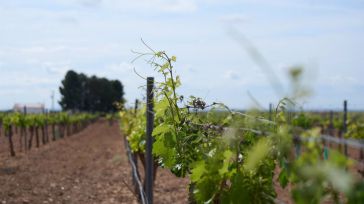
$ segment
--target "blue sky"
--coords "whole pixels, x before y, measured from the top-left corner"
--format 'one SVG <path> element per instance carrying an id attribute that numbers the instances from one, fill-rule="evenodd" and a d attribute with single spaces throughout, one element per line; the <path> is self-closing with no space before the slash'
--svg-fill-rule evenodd
<path id="1" fill-rule="evenodd" d="M 280 98 L 289 92 L 287 74 L 290 67 L 301 66 L 305 68 L 305 84 L 311 91 L 311 96 L 300 102 L 307 108 L 323 108 L 327 109 L 340 108 L 344 99 L 349 100 L 349 109 L 364 109 L 364 51 L 364 1 L 360 0 L 334 1 L 330 0 L 206 0 L 57 0 L 50 1 L 40 0 L 0 0 L 0 109 L 11 108 L 15 102 L 26 103 L 40 102 L 50 106 L 52 90 L 56 92 L 56 99 L 59 100 L 58 86 L 66 71 L 70 69 L 113 79 L 119 79 L 125 86 L 126 98 L 131 101 L 145 93 L 137 87 L 144 85 L 144 81 L 133 73 L 133 66 L 143 75 L 153 75 L 152 69 L 141 60 L 131 65 L 131 61 L 135 56 L 130 50 L 146 51 L 140 40 L 140 37 L 156 50 L 166 50 L 169 54 L 177 56 L 176 72 L 181 76 L 183 84 L 181 91 L 184 95 L 200 96 L 210 102 L 215 101 L 224 102 L 233 108 L 248 108 L 254 105 L 248 92 L 263 106 L 267 107 L 270 102 L 276 103 Z M 267 73 L 256 62 L 247 48 L 247 44 L 236 39 L 242 36 L 260 52 L 285 87 L 284 92 L 277 96 L 268 80 Z"/>

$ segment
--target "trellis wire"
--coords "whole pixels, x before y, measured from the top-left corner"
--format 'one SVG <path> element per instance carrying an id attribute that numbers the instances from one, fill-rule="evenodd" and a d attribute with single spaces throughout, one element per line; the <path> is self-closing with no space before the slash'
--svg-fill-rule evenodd
<path id="1" fill-rule="evenodd" d="M 312 137 L 308 137 L 296 136 L 302 141 L 307 141 L 322 142 L 320 141 L 325 140 L 338 144 L 347 145 L 355 148 L 360 149 L 364 148 L 364 140 L 360 140 L 348 139 L 339 138 L 329 135 L 321 135 L 317 137 L 310 136 Z M 250 128 L 242 127 L 237 128 L 225 127 L 216 125 L 208 124 L 202 124 L 190 122 L 190 124 L 196 125 L 198 126 L 202 126 L 206 128 L 217 130 L 237 130 L 248 131 L 261 135 L 274 134 L 271 132 L 267 131 L 263 131 Z"/>
<path id="2" fill-rule="evenodd" d="M 133 180 L 135 180 L 139 191 L 139 195 L 141 203 L 144 204 L 148 204 L 146 200 L 146 195 L 143 188 L 143 185 L 140 179 L 137 171 L 138 171 L 134 162 L 129 144 L 125 136 L 124 138 L 124 144 L 127 151 L 127 153 L 128 159 L 130 163 L 132 168 L 132 172 Z"/>

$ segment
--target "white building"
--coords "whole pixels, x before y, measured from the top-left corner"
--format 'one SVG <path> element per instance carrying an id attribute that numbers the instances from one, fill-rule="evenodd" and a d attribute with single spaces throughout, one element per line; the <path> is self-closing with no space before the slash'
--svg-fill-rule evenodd
<path id="1" fill-rule="evenodd" d="M 13 108 L 13 111 L 16 112 L 25 113 L 23 112 L 34 114 L 44 113 L 45 112 L 45 108 L 44 104 L 39 103 L 33 104 L 22 104 L 16 103 Z"/>

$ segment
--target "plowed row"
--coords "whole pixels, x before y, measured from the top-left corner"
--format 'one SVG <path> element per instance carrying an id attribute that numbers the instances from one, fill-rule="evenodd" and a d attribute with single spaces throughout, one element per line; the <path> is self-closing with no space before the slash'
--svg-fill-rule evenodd
<path id="1" fill-rule="evenodd" d="M 37 204 L 46 203 L 66 203 L 89 204 L 93 203 L 97 204 L 104 203 L 137 203 L 136 198 L 130 190 L 132 188 L 131 184 L 130 169 L 119 128 L 115 123 L 112 127 L 105 121 L 100 121 L 87 128 L 83 131 L 70 137 L 53 142 L 37 149 L 35 148 L 26 153 L 18 153 L 15 158 L 10 158 L 8 154 L 8 148 L 6 139 L 3 135 L 0 139 L 0 204 L 17 203 L 33 203 Z M 155 196 L 155 203 L 187 203 L 187 180 L 176 178 L 167 171 L 159 170 L 158 172 L 154 194 Z M 13 140 L 17 142 L 17 135 Z"/>

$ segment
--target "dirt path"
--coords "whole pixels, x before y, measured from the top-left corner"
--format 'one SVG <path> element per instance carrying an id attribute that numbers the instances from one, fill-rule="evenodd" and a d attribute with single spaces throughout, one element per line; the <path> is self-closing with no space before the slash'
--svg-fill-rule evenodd
<path id="1" fill-rule="evenodd" d="M 105 122 L 100 121 L 95 124 L 90 126 L 80 133 L 43 146 L 38 149 L 33 149 L 26 154 L 19 154 L 14 159 L 0 154 L 0 204 L 19 203 L 33 203 L 37 204 L 56 203 L 94 204 L 105 203 L 136 203 L 136 199 L 129 189 L 127 183 L 131 188 L 130 169 L 126 156 L 119 129 L 117 125 L 111 127 Z M 187 179 L 177 179 L 167 171 L 161 170 L 158 172 L 155 190 L 155 203 L 187 203 Z"/>

